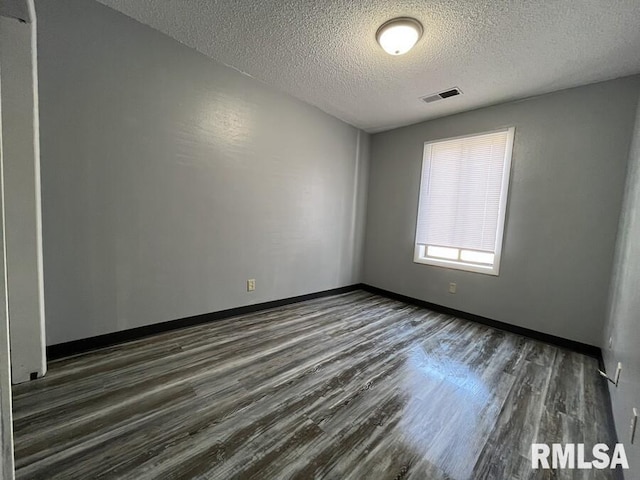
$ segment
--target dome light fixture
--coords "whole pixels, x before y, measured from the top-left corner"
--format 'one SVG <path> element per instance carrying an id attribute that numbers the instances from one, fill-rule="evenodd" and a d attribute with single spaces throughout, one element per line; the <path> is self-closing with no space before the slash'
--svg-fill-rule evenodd
<path id="1" fill-rule="evenodd" d="M 418 20 L 408 17 L 399 17 L 390 20 L 381 25 L 377 31 L 376 36 L 376 40 L 385 51 L 391 55 L 395 56 L 404 54 L 411 50 L 423 34 L 423 26 Z"/>

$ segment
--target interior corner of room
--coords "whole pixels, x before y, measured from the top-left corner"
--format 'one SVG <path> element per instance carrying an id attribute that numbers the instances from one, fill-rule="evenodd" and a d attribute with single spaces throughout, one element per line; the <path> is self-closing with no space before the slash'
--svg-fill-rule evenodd
<path id="1" fill-rule="evenodd" d="M 404 353 L 403 335 L 423 320 L 473 336 L 483 354 L 514 348 L 513 363 L 500 364 L 501 377 L 492 388 L 503 389 L 525 362 L 536 373 L 544 366 L 548 386 L 559 362 L 579 376 L 581 388 L 603 388 L 598 405 L 569 397 L 611 428 L 630 459 L 626 479 L 640 478 L 640 449 L 628 436 L 630 415 L 640 409 L 640 59 L 628 46 L 640 47 L 638 35 L 615 44 L 621 75 L 595 74 L 596 54 L 556 78 L 540 74 L 536 88 L 508 91 L 501 98 L 479 83 L 465 82 L 465 68 L 453 68 L 418 95 L 406 96 L 397 88 L 397 104 L 372 106 L 380 86 L 368 90 L 367 75 L 393 75 L 379 29 L 390 7 L 375 2 L 383 13 L 364 35 L 369 43 L 351 51 L 341 43 L 311 47 L 327 74 L 320 79 L 301 72 L 315 62 L 283 60 L 283 50 L 262 61 L 254 51 L 249 68 L 233 56 L 258 46 L 244 41 L 246 23 L 232 24 L 239 15 L 267 15 L 255 1 L 204 6 L 200 20 L 185 5 L 113 0 L 0 0 L 0 157 L 1 161 L 0 350 L 0 480 L 14 479 L 14 444 L 16 478 L 37 478 L 47 470 L 45 441 L 34 430 L 42 414 L 34 384 L 49 388 L 47 366 L 59 366 L 60 385 L 83 369 L 100 374 L 98 364 L 144 358 L 192 354 L 207 341 L 240 342 L 232 361 L 241 363 L 256 354 L 241 342 L 265 335 L 264 355 L 288 342 L 300 342 L 292 354 L 301 366 L 318 342 L 339 343 L 343 314 L 370 340 L 379 321 L 381 341 Z M 447 242 L 449 232 L 420 240 L 420 209 L 435 208 L 424 199 L 438 161 L 429 146 L 487 135 L 503 132 L 499 163 L 505 169 L 485 196 L 495 196 L 498 237 L 456 245 Z M 312 438 L 340 430 L 340 415 L 322 423 L 332 406 L 305 416 L 299 428 Z M 178 403 L 202 393 L 211 401 L 214 389 L 190 378 L 188 389 L 167 369 L 168 386 Z M 423 18 L 416 44 L 422 56 L 443 59 L 421 45 L 430 42 L 443 46 Z M 60 446 L 53 461 L 62 479 L 77 474 Z M 555 413 L 569 433 L 586 427 L 584 419 L 574 421 L 564 405 Z M 549 347 L 559 348 L 550 362 L 537 363 L 520 353 Z M 470 478 L 470 471 L 448 471 L 434 461 L 429 478 Z M 220 29 L 199 37 L 213 8 L 220 8 Z M 397 72 L 413 88 L 418 70 L 403 66 Z M 281 46 L 283 32 L 269 34 L 263 24 L 256 34 Z M 264 361 L 265 376 L 280 374 L 283 363 Z M 387 412 L 362 409 L 359 414 L 383 423 Z M 262 373 L 258 370 L 241 378 L 248 392 Z M 64 416 L 67 399 L 56 397 L 50 408 Z M 442 169 L 440 176 L 460 184 L 460 171 Z M 296 6 L 291 18 L 308 28 L 312 25 Z M 537 379 L 522 389 L 541 401 Z M 335 18 L 336 43 L 350 34 Z M 327 52 L 354 56 L 333 64 Z M 374 312 L 370 320 L 357 317 L 358 310 Z M 337 78 L 348 60 L 354 71 Z M 480 137 L 476 148 L 496 150 Z M 357 95 L 362 108 L 355 108 L 346 99 Z M 264 478 L 278 478 L 265 462 Z M 208 471 L 185 470 L 195 479 Z M 99 390 L 113 384 L 107 374 Z M 185 33 L 189 17 L 195 34 Z M 97 406 L 109 409 L 106 395 Z"/>

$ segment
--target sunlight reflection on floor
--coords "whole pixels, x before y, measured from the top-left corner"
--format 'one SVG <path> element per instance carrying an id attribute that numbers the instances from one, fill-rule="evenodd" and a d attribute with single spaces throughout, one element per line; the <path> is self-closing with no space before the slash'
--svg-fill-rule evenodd
<path id="1" fill-rule="evenodd" d="M 444 363 L 420 346 L 413 349 L 406 361 L 404 389 L 408 398 L 403 414 L 402 424 L 405 440 L 410 446 L 428 461 L 445 469 L 446 473 L 455 478 L 466 478 L 470 474 L 479 453 L 480 442 L 476 441 L 488 432 L 492 417 L 497 417 L 497 411 L 488 411 L 491 395 L 488 386 L 480 375 L 464 363 L 449 360 Z"/>

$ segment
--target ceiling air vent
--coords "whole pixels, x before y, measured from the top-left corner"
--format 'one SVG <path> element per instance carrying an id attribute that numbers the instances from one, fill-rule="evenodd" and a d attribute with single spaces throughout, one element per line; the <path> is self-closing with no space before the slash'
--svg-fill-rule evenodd
<path id="1" fill-rule="evenodd" d="M 420 99 L 426 103 L 431 103 L 451 97 L 460 95 L 463 93 L 459 88 L 455 87 L 435 94 L 428 95 L 424 97 Z"/>

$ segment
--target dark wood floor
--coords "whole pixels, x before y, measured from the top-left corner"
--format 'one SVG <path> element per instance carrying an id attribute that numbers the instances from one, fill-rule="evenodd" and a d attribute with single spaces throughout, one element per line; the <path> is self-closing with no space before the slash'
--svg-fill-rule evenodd
<path id="1" fill-rule="evenodd" d="M 589 452 L 593 443 L 613 443 L 607 411 L 606 385 L 596 374 L 597 362 L 593 358 L 466 321 L 360 291 L 311 301 L 161 335 L 77 357 L 52 362 L 46 378 L 13 388 L 18 479 L 97 479 L 101 478 L 154 479 L 191 478 L 458 479 L 613 478 L 611 471 L 532 471 L 529 456 L 531 442 L 585 442 Z"/>

